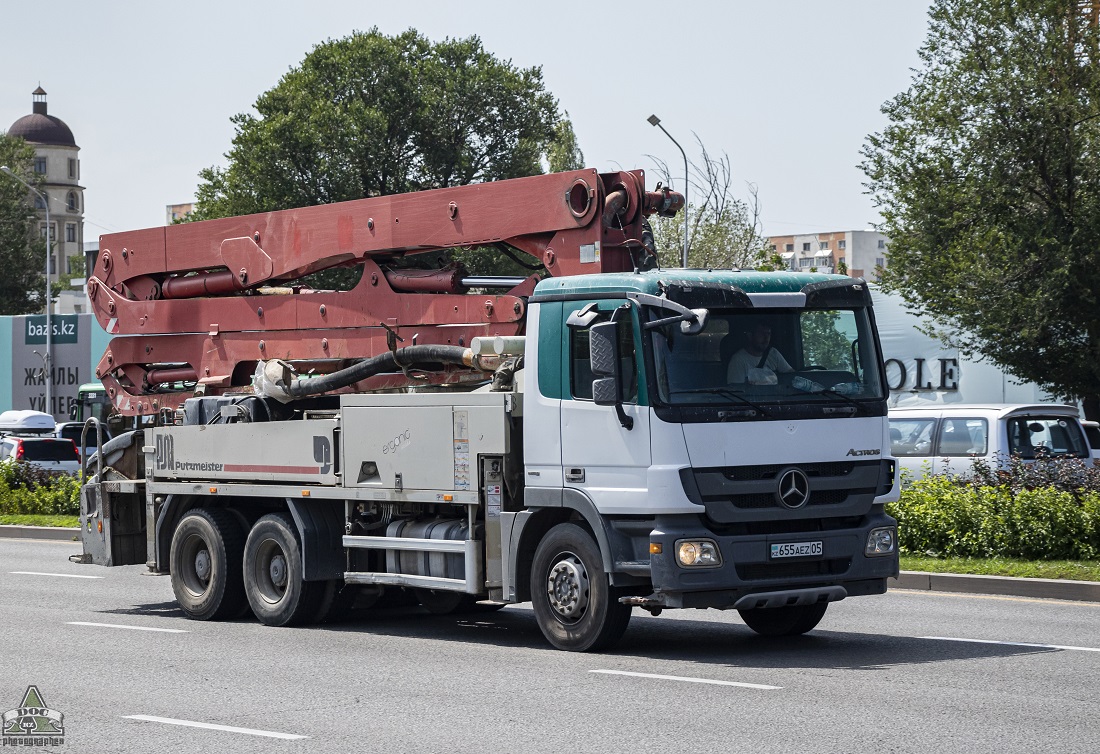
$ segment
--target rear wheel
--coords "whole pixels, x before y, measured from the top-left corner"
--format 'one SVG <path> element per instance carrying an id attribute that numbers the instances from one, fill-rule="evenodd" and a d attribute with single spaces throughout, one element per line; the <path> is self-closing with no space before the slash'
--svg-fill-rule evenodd
<path id="1" fill-rule="evenodd" d="M 414 592 L 419 603 L 432 614 L 439 615 L 445 615 L 457 612 L 466 612 L 474 603 L 474 597 L 461 592 L 416 588 Z"/>
<path id="2" fill-rule="evenodd" d="M 493 612 L 503 608 L 505 604 L 478 604 L 476 595 L 452 591 L 417 588 L 415 594 L 420 604 L 431 613 L 438 615 Z"/>
<path id="3" fill-rule="evenodd" d="M 618 602 L 618 593 L 611 587 L 597 544 L 585 530 L 575 524 L 560 524 L 549 531 L 536 549 L 531 572 L 531 592 L 535 615 L 545 637 L 557 648 L 572 651 L 597 651 L 609 647 L 621 637 L 628 624 L 631 608 Z"/>
<path id="4" fill-rule="evenodd" d="M 295 625 L 317 618 L 325 596 L 325 582 L 307 582 L 303 580 L 301 550 L 294 525 L 287 513 L 276 513 L 264 516 L 253 526 L 244 548 L 244 583 L 248 601 L 256 617 L 265 625 L 280 626 Z"/>
<path id="5" fill-rule="evenodd" d="M 346 584 L 341 578 L 317 583 L 313 588 L 320 589 L 321 593 L 317 608 L 313 617 L 305 621 L 311 623 L 335 623 L 344 621 L 350 618 L 352 610 L 360 598 L 360 587 L 353 584 Z"/>
<path id="6" fill-rule="evenodd" d="M 218 509 L 195 509 L 186 514 L 181 520 L 175 531 L 170 548 L 170 568 L 172 585 L 177 602 L 188 618 L 199 620 L 212 620 L 238 617 L 247 606 L 242 576 L 243 535 L 236 520 L 226 511 Z"/>
<path id="7" fill-rule="evenodd" d="M 772 608 L 762 608 L 744 609 L 738 611 L 743 621 L 755 632 L 763 636 L 775 637 L 801 635 L 816 627 L 824 615 L 829 605 L 826 601 L 810 605 L 801 605 Z"/>

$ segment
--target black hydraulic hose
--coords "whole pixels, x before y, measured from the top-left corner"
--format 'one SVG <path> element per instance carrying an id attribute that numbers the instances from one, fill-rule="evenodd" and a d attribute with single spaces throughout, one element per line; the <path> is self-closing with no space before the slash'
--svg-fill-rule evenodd
<path id="1" fill-rule="evenodd" d="M 295 380 L 289 385 L 288 392 L 293 399 L 326 393 L 358 382 L 378 374 L 397 372 L 419 365 L 438 364 L 472 365 L 472 351 L 462 346 L 419 345 L 398 349 L 396 353 L 390 352 L 362 360 L 347 368 L 321 376 Z"/>

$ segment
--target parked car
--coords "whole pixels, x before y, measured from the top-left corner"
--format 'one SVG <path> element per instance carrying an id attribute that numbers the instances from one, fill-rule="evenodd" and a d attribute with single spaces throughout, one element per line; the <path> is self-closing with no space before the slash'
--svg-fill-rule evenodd
<path id="1" fill-rule="evenodd" d="M 35 411 L 7 411 L 0 414 L 0 464 L 20 460 L 47 471 L 70 473 L 79 472 L 80 458 L 76 442 L 54 436 L 55 424 L 51 415 Z"/>
<path id="2" fill-rule="evenodd" d="M 95 453 L 97 445 L 96 431 L 91 429 L 84 435 L 85 448 L 80 448 L 81 437 L 84 432 L 84 423 L 76 421 L 58 423 L 54 432 L 55 437 L 71 440 L 76 444 L 81 458 Z M 102 440 L 105 444 L 112 436 L 105 425 L 103 425 L 103 436 Z"/>
<path id="3" fill-rule="evenodd" d="M 975 459 L 982 459 L 992 468 L 1003 468 L 1012 456 L 1027 462 L 1040 458 L 1073 458 L 1091 460 L 1093 455 L 1076 408 L 1057 404 L 1011 405 L 997 404 L 945 405 L 916 408 L 893 408 L 889 410 L 891 449 L 901 468 L 911 481 L 929 474 L 968 473 Z"/>
<path id="4" fill-rule="evenodd" d="M 1082 425 L 1089 445 L 1091 449 L 1092 455 L 1094 461 L 1100 461 L 1100 422 L 1083 420 Z"/>

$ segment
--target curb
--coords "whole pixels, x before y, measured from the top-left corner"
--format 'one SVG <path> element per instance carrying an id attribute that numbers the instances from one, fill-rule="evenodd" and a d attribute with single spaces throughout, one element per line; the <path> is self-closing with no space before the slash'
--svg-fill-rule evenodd
<path id="1" fill-rule="evenodd" d="M 21 525 L 0 525 L 0 538 L 7 538 L 64 541 L 80 541 L 80 529 L 71 527 L 45 527 Z"/>
<path id="2" fill-rule="evenodd" d="M 907 571 L 902 571 L 898 577 L 889 579 L 889 589 L 1012 596 L 1090 602 L 1100 602 L 1100 582 L 1069 580 L 1005 577 Z M 42 527 L 19 525 L 0 525 L 0 538 L 28 539 L 79 542 L 80 529 L 67 527 Z"/>
<path id="3" fill-rule="evenodd" d="M 1100 582 L 1052 579 L 1027 578 L 902 571 L 899 577 L 889 579 L 889 587 L 910 590 L 1026 597 L 1088 602 L 1100 602 Z"/>

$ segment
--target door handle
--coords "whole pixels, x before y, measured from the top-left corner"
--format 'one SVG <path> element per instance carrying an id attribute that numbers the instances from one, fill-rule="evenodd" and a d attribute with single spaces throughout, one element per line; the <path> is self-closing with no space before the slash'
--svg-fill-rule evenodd
<path id="1" fill-rule="evenodd" d="M 565 481 L 575 483 L 585 483 L 585 470 L 582 468 L 567 468 L 565 475 Z"/>

